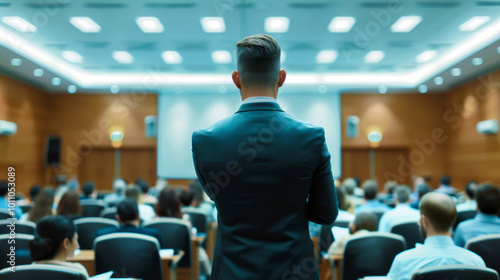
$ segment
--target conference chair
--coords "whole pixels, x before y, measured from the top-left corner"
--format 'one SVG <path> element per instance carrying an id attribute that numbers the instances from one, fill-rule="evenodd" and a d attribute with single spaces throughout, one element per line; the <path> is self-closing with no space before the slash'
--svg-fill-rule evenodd
<path id="1" fill-rule="evenodd" d="M 189 215 L 190 217 L 192 226 L 196 228 L 198 233 L 207 233 L 207 223 L 205 214 L 202 213 L 197 211 L 189 210 L 183 210 L 184 213 Z"/>
<path id="2" fill-rule="evenodd" d="M 33 204 L 28 204 L 30 205 L 21 205 L 16 207 L 19 207 L 22 211 L 23 213 L 27 213 L 33 208 Z"/>
<path id="3" fill-rule="evenodd" d="M 465 211 L 461 211 L 457 212 L 457 217 L 453 226 L 453 231 L 455 231 L 458 225 L 459 224 L 463 221 L 467 220 L 472 219 L 476 216 L 477 211 L 475 210 L 467 210 Z"/>
<path id="4" fill-rule="evenodd" d="M 82 216 L 85 217 L 99 217 L 102 210 L 103 210 L 108 207 L 107 203 L 103 202 L 105 201 L 95 200 L 90 199 L 88 200 L 84 200 L 80 201 L 81 206 L 83 211 Z"/>
<path id="5" fill-rule="evenodd" d="M 0 209 L 0 219 L 4 219 L 13 218 L 15 217 L 11 216 L 10 211 L 7 209 L 2 209 L 4 208 Z"/>
<path id="6" fill-rule="evenodd" d="M 333 236 L 332 229 L 333 226 L 345 228 L 348 228 L 349 226 L 350 221 L 344 220 L 336 220 L 333 224 L 329 225 L 321 225 L 318 240 L 318 254 L 317 258 L 319 262 L 320 261 L 322 260 L 324 254 L 328 251 L 328 249 L 335 240 L 335 237 Z"/>
<path id="7" fill-rule="evenodd" d="M 404 237 L 407 245 L 407 249 L 415 248 L 415 243 L 422 243 L 423 245 L 424 240 L 420 234 L 420 230 L 418 225 L 418 221 L 413 219 L 414 220 L 409 220 L 399 221 L 391 224 L 389 232 L 400 235 Z"/>
<path id="8" fill-rule="evenodd" d="M 30 221 L 26 221 L 16 220 L 14 226 L 12 228 L 16 234 L 25 234 L 34 235 L 35 233 L 36 227 L 36 223 Z M 8 226 L 12 223 L 8 220 L 0 220 L 0 234 L 8 234 L 11 232 L 11 228 Z"/>
<path id="9" fill-rule="evenodd" d="M 5 280 L 35 279 L 38 280 L 85 280 L 86 276 L 79 271 L 75 269 L 63 266 L 56 265 L 38 264 L 31 264 L 27 265 L 16 265 L 15 272 L 10 271 L 8 267 L 0 271 L 0 279 Z"/>
<path id="10" fill-rule="evenodd" d="M 181 219 L 175 218 L 171 218 L 159 217 L 161 218 L 156 218 L 144 223 L 143 226 L 145 228 L 157 228 L 160 232 L 160 243 L 162 249 L 174 249 L 176 252 L 180 250 L 184 251 L 184 255 L 182 259 L 178 262 L 178 267 L 192 267 L 191 240 L 191 233 L 189 228 L 189 224 L 185 221 Z"/>
<path id="11" fill-rule="evenodd" d="M 97 231 L 100 229 L 111 227 L 119 228 L 119 223 L 116 221 L 104 218 L 81 218 L 74 221 L 77 228 L 78 237 L 78 241 L 81 249 L 92 249 L 94 240 L 95 240 Z"/>
<path id="12" fill-rule="evenodd" d="M 406 249 L 406 242 L 402 236 L 388 233 L 371 232 L 366 235 L 352 238 L 346 243 L 343 255 L 342 268 L 342 280 L 356 280 L 368 276 L 374 276 L 387 275 L 394 259 L 396 255 Z"/>
<path id="13" fill-rule="evenodd" d="M 110 207 L 102 210 L 99 215 L 100 217 L 110 219 L 116 220 L 117 208 L 115 207 Z"/>
<path id="14" fill-rule="evenodd" d="M 29 242 L 34 239 L 34 235 L 22 234 L 15 234 L 15 244 L 9 244 L 10 234 L 2 234 L 0 237 L 0 269 L 11 266 L 8 262 L 12 257 L 7 255 L 11 253 L 10 247 L 15 246 L 15 266 L 26 264 L 31 264 L 32 260 L 30 255 Z M 29 278 L 17 278 L 20 279 L 31 279 Z M 1 276 L 0 279 L 4 279 Z"/>
<path id="15" fill-rule="evenodd" d="M 500 246 L 500 234 L 489 234 L 470 239 L 466 244 L 465 248 L 479 255 L 484 261 L 487 267 L 496 270 L 500 275 L 500 262 L 499 258 Z"/>
<path id="16" fill-rule="evenodd" d="M 93 248 L 95 253 L 95 273 L 98 274 L 113 270 L 114 271 L 113 278 L 136 278 L 146 280 L 159 280 L 163 279 L 161 260 L 159 252 L 160 248 L 157 238 L 141 234 L 133 233 L 113 233 L 101 236 L 95 239 Z"/>
<path id="17" fill-rule="evenodd" d="M 477 266 L 463 265 L 445 265 L 441 266 L 421 269 L 416 271 L 412 276 L 411 280 L 441 280 L 445 279 L 456 280 L 499 280 L 499 276 L 497 272 L 493 269 L 485 268 Z"/>

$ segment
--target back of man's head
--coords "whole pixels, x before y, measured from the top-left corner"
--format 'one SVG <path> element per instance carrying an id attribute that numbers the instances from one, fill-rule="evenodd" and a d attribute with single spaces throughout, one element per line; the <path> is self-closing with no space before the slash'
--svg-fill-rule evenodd
<path id="1" fill-rule="evenodd" d="M 9 182 L 7 181 L 0 181 L 0 197 L 3 197 L 7 195 L 8 193 L 9 186 Z"/>
<path id="2" fill-rule="evenodd" d="M 392 181 L 387 181 L 384 186 L 388 194 L 393 194 L 396 187 L 397 187 L 398 183 L 396 181 L 390 180 Z"/>
<path id="3" fill-rule="evenodd" d="M 138 178 L 135 183 L 137 184 L 135 185 L 138 185 L 142 193 L 143 194 L 147 194 L 148 190 L 149 190 L 149 186 L 147 182 L 143 179 L 142 178 Z"/>
<path id="4" fill-rule="evenodd" d="M 247 87 L 256 87 L 260 88 L 265 87 L 269 87 L 273 88 L 277 84 L 280 67 L 280 59 L 281 51 L 279 43 L 275 39 L 268 35 L 262 34 L 257 34 L 245 38 L 237 43 L 236 46 L 237 68 L 240 78 L 242 84 Z"/>
<path id="5" fill-rule="evenodd" d="M 421 198 L 426 194 L 431 191 L 431 190 L 430 186 L 426 183 L 421 183 L 417 185 L 417 189 L 418 197 Z"/>
<path id="6" fill-rule="evenodd" d="M 378 184 L 376 180 L 370 179 L 371 180 L 367 180 L 363 183 L 364 197 L 367 200 L 371 200 L 375 199 L 378 191 Z"/>
<path id="7" fill-rule="evenodd" d="M 447 185 L 448 187 L 451 183 L 451 180 L 449 176 L 445 175 L 440 178 L 440 183 L 443 185 Z"/>
<path id="8" fill-rule="evenodd" d="M 139 204 L 139 199 L 141 194 L 141 190 L 140 190 L 139 186 L 135 185 L 131 185 L 126 189 L 125 194 L 126 198 L 130 198 L 135 200 L 137 204 L 138 202 Z"/>
<path id="9" fill-rule="evenodd" d="M 354 193 L 354 191 L 357 187 L 357 183 L 355 179 L 351 178 L 347 178 L 342 182 L 342 186 L 344 189 L 347 195 L 353 195 Z"/>
<path id="10" fill-rule="evenodd" d="M 95 189 L 95 183 L 92 181 L 88 181 L 86 182 L 85 182 L 82 188 L 82 191 L 85 196 L 91 196 Z"/>
<path id="11" fill-rule="evenodd" d="M 367 211 L 363 211 L 365 212 L 361 212 L 357 213 L 353 222 L 356 231 L 362 230 L 362 229 L 370 231 L 377 231 L 378 225 L 378 221 L 375 215 L 374 214 Z"/>
<path id="12" fill-rule="evenodd" d="M 436 232 L 443 233 L 448 232 L 453 225 L 455 221 L 457 214 L 455 203 L 453 202 L 452 198 L 445 194 L 435 192 L 431 192 L 424 195 L 421 200 L 419 204 L 419 208 L 422 215 L 426 216 L 429 220 L 430 224 Z"/>
<path id="13" fill-rule="evenodd" d="M 37 195 L 39 194 L 42 189 L 41 186 L 37 185 L 33 185 L 30 190 L 29 193 L 30 198 L 33 202 L 35 200 Z"/>
<path id="14" fill-rule="evenodd" d="M 478 208 L 481 213 L 491 215 L 498 215 L 500 208 L 500 191 L 498 187 L 489 184 L 485 184 L 480 186 L 476 189 L 475 194 L 476 199 Z"/>
<path id="15" fill-rule="evenodd" d="M 477 187 L 477 182 L 473 181 L 471 181 L 467 183 L 465 187 L 465 192 L 468 198 L 472 200 L 475 198 L 475 190 Z"/>
<path id="16" fill-rule="evenodd" d="M 396 187 L 394 193 L 395 193 L 395 197 L 398 203 L 408 203 L 411 192 L 411 188 L 409 186 L 405 185 L 400 185 Z"/>
<path id="17" fill-rule="evenodd" d="M 123 223 L 128 223 L 132 222 L 138 218 L 139 212 L 137 203 L 134 199 L 128 198 L 119 203 L 117 206 L 117 213 L 120 219 Z"/>
<path id="18" fill-rule="evenodd" d="M 127 185 L 125 181 L 126 180 L 120 179 L 115 179 L 113 182 L 113 189 L 115 192 L 116 193 L 122 195 Z"/>

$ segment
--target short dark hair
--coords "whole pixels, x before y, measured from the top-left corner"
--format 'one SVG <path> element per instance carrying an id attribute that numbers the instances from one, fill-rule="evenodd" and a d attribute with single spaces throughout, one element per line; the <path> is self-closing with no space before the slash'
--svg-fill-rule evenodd
<path id="1" fill-rule="evenodd" d="M 181 202 L 184 206 L 190 206 L 194 198 L 194 192 L 190 189 L 183 189 L 179 197 Z"/>
<path id="2" fill-rule="evenodd" d="M 500 209 L 500 189 L 493 185 L 485 184 L 478 187 L 475 192 L 475 195 L 479 211 L 485 214 L 497 215 Z"/>
<path id="3" fill-rule="evenodd" d="M 9 187 L 8 184 L 10 183 L 7 181 L 4 180 L 0 181 L 0 197 L 2 197 L 6 195 L 7 195 Z"/>
<path id="4" fill-rule="evenodd" d="M 364 229 L 370 231 L 377 231 L 378 227 L 378 221 L 375 215 L 374 214 L 367 211 L 363 211 L 356 214 L 355 218 L 353 222 L 357 232 L 358 231 Z"/>
<path id="5" fill-rule="evenodd" d="M 139 214 L 139 211 L 137 202 L 132 198 L 127 198 L 120 202 L 117 206 L 117 213 L 121 221 L 124 223 L 130 222 L 135 220 Z"/>
<path id="6" fill-rule="evenodd" d="M 426 194 L 431 191 L 431 190 L 430 186 L 426 183 L 422 183 L 422 184 L 417 185 L 417 193 L 419 198 L 421 198 Z"/>
<path id="7" fill-rule="evenodd" d="M 457 214 L 456 206 L 451 197 L 445 194 L 435 192 L 431 192 L 423 196 L 419 204 L 419 208 L 422 215 L 424 215 L 429 219 L 430 223 L 435 230 L 439 232 L 447 232 L 453 225 L 455 221 Z"/>
<path id="8" fill-rule="evenodd" d="M 237 43 L 236 46 L 237 68 L 242 84 L 250 86 L 259 86 L 274 87 L 278 78 L 281 65 L 280 63 L 281 49 L 279 43 L 271 36 L 263 34 L 257 34 L 245 38 Z"/>
<path id="9" fill-rule="evenodd" d="M 378 191 L 378 184 L 376 180 L 369 179 L 371 180 L 368 180 L 363 183 L 364 197 L 367 200 L 371 200 L 375 199 Z"/>
<path id="10" fill-rule="evenodd" d="M 445 175 L 441 177 L 440 180 L 441 184 L 445 185 L 449 185 L 451 184 L 451 180 L 449 176 Z"/>
<path id="11" fill-rule="evenodd" d="M 401 203 L 407 203 L 410 197 L 411 192 L 411 188 L 409 186 L 405 185 L 400 185 L 395 188 L 395 196 L 398 202 Z"/>
<path id="12" fill-rule="evenodd" d="M 475 188 L 472 186 L 477 185 L 477 182 L 473 181 L 471 181 L 467 183 L 465 187 L 465 191 L 467 195 L 470 199 L 474 199 L 475 195 Z"/>
<path id="13" fill-rule="evenodd" d="M 136 183 L 137 187 L 138 185 L 140 189 L 143 194 L 146 194 L 148 191 L 149 190 L 149 186 L 147 182 L 142 178 L 137 178 L 135 183 Z"/>
<path id="14" fill-rule="evenodd" d="M 58 252 L 61 244 L 67 237 L 71 243 L 76 232 L 76 228 L 73 222 L 64 216 L 58 215 L 56 216 L 46 216 L 39 220 L 37 224 L 35 238 L 29 242 L 30 252 L 31 257 L 34 261 L 49 260 L 53 258 Z"/>
<path id="15" fill-rule="evenodd" d="M 139 203 L 139 199 L 141 194 L 141 190 L 140 190 L 139 186 L 138 186 L 134 184 L 128 187 L 125 192 L 125 196 L 126 198 L 130 198 L 134 199 L 137 203 Z"/>
<path id="16" fill-rule="evenodd" d="M 85 196 L 91 196 L 95 189 L 95 183 L 92 181 L 87 181 L 87 183 L 86 181 L 82 187 L 82 191 Z"/>
<path id="17" fill-rule="evenodd" d="M 34 200 L 41 190 L 42 189 L 42 187 L 36 184 L 32 186 L 29 192 L 30 199 L 33 200 Z"/>

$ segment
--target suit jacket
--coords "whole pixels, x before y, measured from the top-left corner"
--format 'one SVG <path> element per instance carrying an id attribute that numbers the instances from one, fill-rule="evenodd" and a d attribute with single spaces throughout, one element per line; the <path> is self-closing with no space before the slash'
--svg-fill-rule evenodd
<path id="1" fill-rule="evenodd" d="M 212 279 L 253 279 L 257 280 L 270 279 L 319 279 L 317 264 L 308 230 L 308 220 L 321 224 L 330 224 L 334 222 L 338 212 L 337 200 L 331 171 L 330 156 L 326 146 L 323 128 L 300 122 L 284 112 L 277 103 L 267 102 L 242 104 L 235 114 L 220 121 L 206 129 L 195 131 L 192 138 L 192 147 L 194 163 L 198 178 L 210 198 L 214 201 L 218 211 L 218 230 L 212 270 Z"/>
<path id="2" fill-rule="evenodd" d="M 160 233 L 158 229 L 152 228 L 146 228 L 136 227 L 135 225 L 125 224 L 118 228 L 112 227 L 100 229 L 97 231 L 96 236 L 97 237 L 108 234 L 115 233 L 135 233 L 148 235 L 156 238 L 160 244 L 160 248 L 162 248 L 161 243 Z"/>

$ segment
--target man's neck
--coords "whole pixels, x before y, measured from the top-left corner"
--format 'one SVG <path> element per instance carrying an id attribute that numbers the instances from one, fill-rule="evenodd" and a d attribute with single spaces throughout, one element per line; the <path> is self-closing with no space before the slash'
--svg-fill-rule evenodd
<path id="1" fill-rule="evenodd" d="M 277 99 L 277 90 L 269 88 L 252 88 L 250 89 L 242 89 L 241 92 L 242 101 L 248 98 L 253 97 L 268 97 L 272 98 Z"/>

